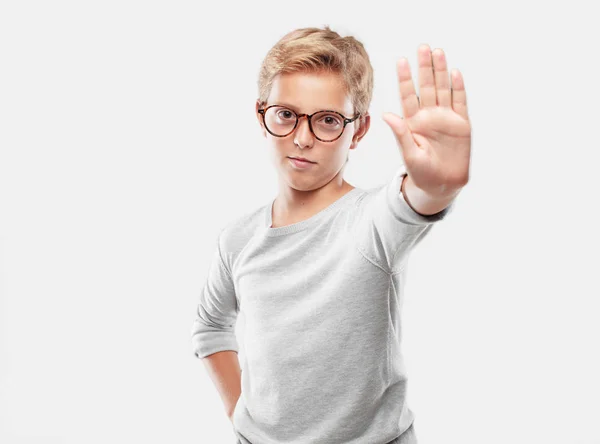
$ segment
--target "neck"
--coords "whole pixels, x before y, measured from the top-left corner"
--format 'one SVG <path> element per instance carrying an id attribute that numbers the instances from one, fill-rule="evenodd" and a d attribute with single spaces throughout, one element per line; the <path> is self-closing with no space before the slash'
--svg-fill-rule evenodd
<path id="1" fill-rule="evenodd" d="M 273 205 L 273 220 L 278 220 L 280 224 L 287 223 L 293 223 L 311 216 L 317 213 L 327 207 L 354 188 L 355 187 L 344 180 L 340 173 L 329 182 L 321 187 L 308 190 L 299 190 L 291 187 L 286 183 L 280 183 L 280 191 Z"/>

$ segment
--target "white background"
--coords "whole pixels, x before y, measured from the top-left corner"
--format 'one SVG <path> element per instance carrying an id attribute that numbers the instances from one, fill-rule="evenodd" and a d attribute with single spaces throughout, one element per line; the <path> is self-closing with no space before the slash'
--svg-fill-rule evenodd
<path id="1" fill-rule="evenodd" d="M 597 19 L 579 0 L 559 8 L 548 2 L 382 2 L 204 2 L 106 1 L 3 1 L 0 6 L 0 440 L 3 444 L 114 443 L 230 443 L 234 436 L 219 396 L 201 362 L 192 355 L 190 331 L 219 230 L 232 219 L 268 203 L 277 193 L 277 180 L 254 114 L 259 66 L 271 45 L 294 28 L 327 24 L 342 35 L 353 35 L 365 44 L 375 72 L 371 130 L 351 155 L 345 177 L 352 184 L 366 189 L 389 180 L 402 161 L 391 131 L 380 116 L 387 110 L 401 115 L 395 60 L 407 56 L 416 84 L 417 48 L 422 42 L 445 50 L 449 66 L 463 72 L 473 133 L 471 176 L 450 218 L 438 224 L 410 256 L 402 342 L 409 373 L 409 398 L 420 444 L 456 443 L 569 444 L 600 443 L 600 359 L 598 227 L 599 88 Z"/>

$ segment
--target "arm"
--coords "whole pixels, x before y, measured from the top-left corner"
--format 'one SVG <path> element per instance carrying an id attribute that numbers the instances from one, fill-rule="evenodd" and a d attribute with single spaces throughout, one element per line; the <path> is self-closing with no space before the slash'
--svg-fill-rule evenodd
<path id="1" fill-rule="evenodd" d="M 231 421 L 233 411 L 241 392 L 241 372 L 237 354 L 238 350 L 238 345 L 235 333 L 235 327 L 238 311 L 238 304 L 233 281 L 229 267 L 223 259 L 221 252 L 222 232 L 218 238 L 217 243 L 206 281 L 202 290 L 191 332 L 193 350 L 196 357 L 202 360 L 224 404 L 226 412 Z"/>
<path id="2" fill-rule="evenodd" d="M 214 353 L 202 359 L 203 363 L 223 402 L 227 416 L 232 421 L 233 412 L 241 392 L 241 371 L 238 359 L 238 353 L 229 350 Z"/>
<path id="3" fill-rule="evenodd" d="M 410 252 L 431 230 L 435 224 L 445 218 L 453 209 L 455 202 L 450 202 L 447 207 L 432 215 L 424 215 L 417 212 L 409 205 L 401 188 L 402 181 L 407 175 L 405 168 L 402 164 L 391 179 L 387 183 L 370 189 L 357 201 L 355 222 L 353 232 L 352 240 L 363 255 L 371 262 L 388 273 L 395 273 L 402 270 Z"/>

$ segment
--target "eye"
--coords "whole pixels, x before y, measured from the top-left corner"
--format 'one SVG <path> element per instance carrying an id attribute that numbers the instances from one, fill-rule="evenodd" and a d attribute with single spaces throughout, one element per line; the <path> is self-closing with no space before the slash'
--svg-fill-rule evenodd
<path id="1" fill-rule="evenodd" d="M 332 114 L 325 114 L 323 115 L 319 115 L 318 119 L 318 123 L 329 127 L 336 127 L 340 125 L 341 125 L 341 120 L 338 115 Z"/>
<path id="2" fill-rule="evenodd" d="M 280 119 L 285 120 L 292 120 L 295 118 L 295 114 L 291 111 L 286 109 L 280 109 L 279 111 L 278 109 L 277 115 Z"/>

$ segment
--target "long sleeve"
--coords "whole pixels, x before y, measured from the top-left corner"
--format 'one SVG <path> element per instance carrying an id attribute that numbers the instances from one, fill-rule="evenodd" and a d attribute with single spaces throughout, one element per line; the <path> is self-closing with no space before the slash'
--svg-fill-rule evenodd
<path id="1" fill-rule="evenodd" d="M 440 212 L 428 216 L 424 216 L 417 213 L 409 206 L 400 190 L 402 179 L 407 174 L 404 165 L 397 171 L 391 180 L 382 186 L 369 190 L 357 204 L 359 206 L 354 238 L 358 248 L 367 259 L 389 273 L 399 272 L 403 267 L 407 256 L 411 249 L 423 239 L 437 221 L 441 220 L 454 208 L 454 202 Z"/>
<path id="2" fill-rule="evenodd" d="M 196 316 L 192 328 L 192 336 L 193 352 L 198 359 L 220 351 L 229 350 L 238 352 L 238 345 L 235 333 L 235 327 L 238 311 L 238 306 L 232 277 L 223 260 L 221 253 L 221 232 L 218 237 L 217 244 L 207 278 L 200 295 Z"/>

